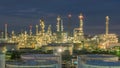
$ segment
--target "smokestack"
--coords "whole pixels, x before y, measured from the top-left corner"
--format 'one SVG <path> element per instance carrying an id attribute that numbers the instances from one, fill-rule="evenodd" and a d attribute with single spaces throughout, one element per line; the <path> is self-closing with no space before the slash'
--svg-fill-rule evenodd
<path id="1" fill-rule="evenodd" d="M 109 31 L 109 16 L 106 16 L 106 35 L 108 35 Z"/>
<path id="2" fill-rule="evenodd" d="M 30 37 L 32 34 L 32 26 L 30 24 Z"/>
<path id="3" fill-rule="evenodd" d="M 8 36 L 7 38 L 7 24 L 5 24 L 5 38 L 7 41 Z"/>
<path id="4" fill-rule="evenodd" d="M 36 25 L 36 35 L 38 35 L 38 25 Z"/>

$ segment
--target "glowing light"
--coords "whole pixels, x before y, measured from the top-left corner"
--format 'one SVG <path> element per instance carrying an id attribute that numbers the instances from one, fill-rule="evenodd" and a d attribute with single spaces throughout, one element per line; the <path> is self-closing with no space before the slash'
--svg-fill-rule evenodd
<path id="1" fill-rule="evenodd" d="M 79 17 L 79 19 L 83 19 L 84 18 L 82 14 L 82 12 Z"/>
<path id="2" fill-rule="evenodd" d="M 58 21 L 61 20 L 60 16 L 58 16 L 57 19 Z"/>
<path id="3" fill-rule="evenodd" d="M 109 20 L 109 16 L 106 16 L 106 19 Z"/>
<path id="4" fill-rule="evenodd" d="M 61 47 L 60 49 L 59 47 L 58 52 L 61 53 L 62 51 Z"/>
<path id="5" fill-rule="evenodd" d="M 70 14 L 67 16 L 70 18 L 73 16 Z"/>

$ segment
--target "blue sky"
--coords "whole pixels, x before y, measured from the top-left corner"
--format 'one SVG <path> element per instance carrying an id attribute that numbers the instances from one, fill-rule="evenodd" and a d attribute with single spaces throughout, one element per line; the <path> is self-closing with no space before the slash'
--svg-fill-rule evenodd
<path id="1" fill-rule="evenodd" d="M 105 16 L 110 16 L 110 31 L 111 33 L 115 33 L 120 34 L 120 7 L 119 9 L 120 4 L 120 0 L 2 0 L 0 2 L 0 31 L 3 31 L 4 29 L 4 24 L 6 23 L 8 24 L 9 32 L 12 30 L 16 30 L 14 31 L 19 32 L 22 30 L 27 30 L 29 29 L 29 25 L 33 25 L 33 30 L 36 28 L 34 27 L 37 23 L 39 26 L 39 19 L 43 18 L 45 21 L 46 27 L 51 24 L 52 25 L 52 29 L 55 30 L 56 28 L 56 18 L 59 14 L 62 18 L 64 23 L 64 30 L 67 31 L 67 30 L 72 31 L 76 26 L 76 29 L 79 25 L 79 21 L 78 17 L 80 13 L 83 13 L 84 17 L 84 30 L 86 34 L 93 34 L 104 33 L 105 27 Z M 67 19 L 68 14 L 71 14 L 72 16 L 72 22 L 69 26 L 72 28 L 70 29 L 68 29 L 68 17 Z"/>

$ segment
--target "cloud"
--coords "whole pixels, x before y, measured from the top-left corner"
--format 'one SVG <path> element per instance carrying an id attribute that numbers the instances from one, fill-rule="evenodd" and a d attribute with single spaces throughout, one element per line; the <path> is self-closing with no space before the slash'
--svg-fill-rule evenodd
<path id="1" fill-rule="evenodd" d="M 20 13 L 30 13 L 34 12 L 35 13 L 37 11 L 36 8 L 32 8 L 30 9 L 22 9 L 17 11 Z"/>

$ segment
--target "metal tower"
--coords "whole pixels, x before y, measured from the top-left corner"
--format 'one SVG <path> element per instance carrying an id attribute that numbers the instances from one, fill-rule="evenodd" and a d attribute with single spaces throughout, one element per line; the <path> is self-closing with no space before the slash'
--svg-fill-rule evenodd
<path id="1" fill-rule="evenodd" d="M 82 12 L 79 17 L 80 21 L 80 27 L 79 25 L 80 33 L 79 31 L 80 35 L 81 35 L 85 34 L 83 32 L 83 17 Z"/>
<path id="2" fill-rule="evenodd" d="M 64 29 L 63 24 L 63 20 L 61 20 L 61 31 L 65 30 Z"/>
<path id="3" fill-rule="evenodd" d="M 45 31 L 45 27 L 44 20 L 40 20 L 41 32 L 43 35 Z"/>
<path id="4" fill-rule="evenodd" d="M 7 34 L 7 24 L 5 24 L 5 38 L 7 41 L 8 36 L 7 38 L 8 35 Z"/>
<path id="5" fill-rule="evenodd" d="M 56 24 L 57 28 L 57 32 L 61 31 L 60 30 L 60 23 L 61 19 L 59 15 L 57 18 L 57 26 Z"/>
<path id="6" fill-rule="evenodd" d="M 32 26 L 30 24 L 29 29 L 30 27 L 29 33 L 30 31 L 30 37 L 32 34 Z"/>
<path id="7" fill-rule="evenodd" d="M 38 35 L 38 25 L 36 25 L 36 35 Z"/>
<path id="8" fill-rule="evenodd" d="M 109 31 L 109 16 L 106 16 L 106 35 L 108 35 Z"/>
<path id="9" fill-rule="evenodd" d="M 50 35 L 52 35 L 51 25 L 49 25 L 48 28 L 47 33 Z"/>

